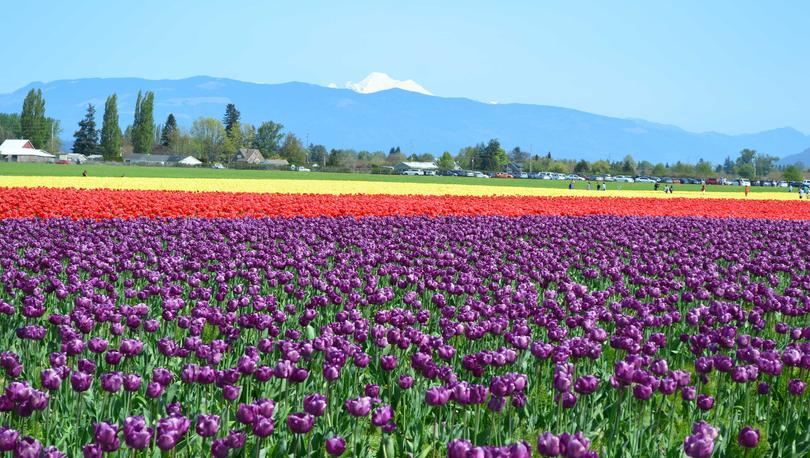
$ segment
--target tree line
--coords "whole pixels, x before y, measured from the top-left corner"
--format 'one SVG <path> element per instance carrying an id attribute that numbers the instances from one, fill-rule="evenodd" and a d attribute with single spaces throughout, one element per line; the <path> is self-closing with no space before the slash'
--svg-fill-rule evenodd
<path id="1" fill-rule="evenodd" d="M 95 106 L 90 103 L 74 134 L 73 152 L 87 155 L 100 154 L 107 160 L 121 160 L 122 151 L 144 154 L 163 153 L 190 155 L 207 162 L 228 162 L 240 148 L 257 148 L 265 158 L 282 158 L 293 164 L 318 164 L 329 169 L 368 170 L 405 161 L 435 162 L 440 169 L 449 170 L 457 167 L 471 170 L 500 171 L 509 163 L 520 165 L 523 171 L 548 172 L 588 175 L 621 175 L 686 176 L 702 178 L 720 174 L 751 179 L 779 175 L 788 180 L 800 180 L 804 171 L 803 165 L 776 166 L 777 158 L 751 149 L 742 149 L 736 158 L 726 157 L 721 165 L 701 159 L 694 163 L 678 161 L 673 164 L 637 161 L 629 154 L 619 161 L 600 160 L 592 161 L 553 158 L 550 152 L 542 155 L 532 154 L 518 146 L 507 152 L 496 139 L 461 148 L 455 155 L 445 150 L 437 159 L 432 153 L 405 154 L 399 146 L 391 147 L 388 152 L 347 149 L 327 149 L 324 145 L 314 144 L 305 145 L 296 134 L 284 131 L 284 125 L 271 121 L 262 122 L 258 127 L 241 121 L 241 113 L 233 103 L 227 104 L 222 120 L 205 116 L 195 119 L 189 129 L 179 126 L 174 115 L 170 113 L 163 124 L 157 124 L 154 119 L 155 94 L 151 91 L 138 91 L 132 124 L 120 130 L 117 94 L 112 94 L 106 99 L 101 129 L 97 130 Z M 58 120 L 46 116 L 44 99 L 40 89 L 31 89 L 25 97 L 21 114 L 0 113 L 0 141 L 9 138 L 28 138 L 37 149 L 60 150 L 59 136 L 61 129 Z"/>

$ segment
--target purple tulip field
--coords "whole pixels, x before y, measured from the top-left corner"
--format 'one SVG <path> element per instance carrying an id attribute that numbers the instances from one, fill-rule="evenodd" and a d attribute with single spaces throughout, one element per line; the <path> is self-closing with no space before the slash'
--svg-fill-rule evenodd
<path id="1" fill-rule="evenodd" d="M 3 391 L 0 401 L 0 456 L 29 457 L 415 457 L 801 457 L 810 453 L 810 222 L 747 219 L 529 216 L 525 217 L 429 217 L 72 220 L 66 219 L 0 219 L 0 361 Z"/>

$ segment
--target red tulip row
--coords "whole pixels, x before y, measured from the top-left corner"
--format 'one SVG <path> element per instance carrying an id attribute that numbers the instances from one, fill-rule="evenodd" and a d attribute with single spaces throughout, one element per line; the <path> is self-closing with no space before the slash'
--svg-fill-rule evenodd
<path id="1" fill-rule="evenodd" d="M 53 217 L 85 218 L 180 217 L 232 218 L 237 217 L 398 216 L 500 216 L 543 215 L 690 216 L 754 218 L 800 220 L 810 219 L 810 204 L 800 201 L 782 201 L 727 199 L 583 197 L 459 196 L 341 195 L 305 194 L 274 194 L 140 190 L 93 190 L 46 188 L 0 188 L 0 218 Z"/>

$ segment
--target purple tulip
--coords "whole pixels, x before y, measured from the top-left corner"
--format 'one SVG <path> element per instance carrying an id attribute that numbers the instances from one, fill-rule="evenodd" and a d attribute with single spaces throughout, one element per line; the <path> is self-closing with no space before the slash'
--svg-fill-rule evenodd
<path id="1" fill-rule="evenodd" d="M 341 456 L 345 452 L 346 448 L 346 442 L 341 436 L 335 436 L 325 440 L 325 448 L 327 453 L 332 456 Z"/>
<path id="2" fill-rule="evenodd" d="M 806 383 L 799 379 L 792 379 L 788 384 L 788 390 L 791 395 L 797 396 L 801 396 L 804 392 L 806 388 Z"/>
<path id="3" fill-rule="evenodd" d="M 19 440 L 16 445 L 14 451 L 14 458 L 39 458 L 42 452 L 43 448 L 42 444 L 37 440 L 29 436 L 26 436 Z"/>
<path id="4" fill-rule="evenodd" d="M 144 417 L 140 416 L 136 416 L 132 417 L 127 417 L 124 422 L 123 431 L 124 439 L 127 447 L 141 450 L 147 448 L 151 441 L 153 432 L 152 428 L 147 428 Z"/>
<path id="5" fill-rule="evenodd" d="M 743 427 L 738 436 L 738 443 L 741 447 L 750 448 L 755 448 L 759 444 L 760 438 L 760 430 L 752 428 L 748 426 Z"/>
<path id="6" fill-rule="evenodd" d="M 93 379 L 92 376 L 86 373 L 77 371 L 72 374 L 70 379 L 71 385 L 74 391 L 79 392 L 83 392 L 87 391 L 90 387 Z"/>
<path id="7" fill-rule="evenodd" d="M 309 414 L 301 412 L 295 412 L 289 414 L 287 418 L 287 425 L 291 432 L 295 434 L 305 434 L 309 432 L 314 425 L 315 417 Z"/>
<path id="8" fill-rule="evenodd" d="M 102 458 L 104 453 L 101 445 L 94 443 L 90 443 L 92 444 L 87 444 L 83 446 L 82 450 L 82 454 L 84 458 Z"/>
<path id="9" fill-rule="evenodd" d="M 545 432 L 539 436 L 537 440 L 537 450 L 541 455 L 549 457 L 555 457 L 560 455 L 561 449 L 560 438 L 549 432 Z"/>
<path id="10" fill-rule="evenodd" d="M 264 416 L 258 416 L 252 424 L 252 428 L 253 434 L 260 438 L 267 437 L 271 435 L 274 429 L 274 424 L 272 419 Z"/>
<path id="11" fill-rule="evenodd" d="M 115 393 L 119 391 L 123 384 L 123 379 L 120 373 L 116 372 L 112 372 L 100 375 L 100 382 L 102 389 L 106 391 L 111 393 Z"/>
<path id="12" fill-rule="evenodd" d="M 304 408 L 305 412 L 316 417 L 320 417 L 324 414 L 327 407 L 327 398 L 319 393 L 314 393 L 304 397 Z"/>
<path id="13" fill-rule="evenodd" d="M 15 449 L 20 435 L 16 430 L 10 429 L 4 427 L 0 427 L 0 451 L 11 451 Z"/>
<path id="14" fill-rule="evenodd" d="M 112 424 L 105 422 L 94 423 L 93 429 L 94 433 L 94 442 L 100 446 L 102 451 L 109 452 L 117 451 L 120 446 L 120 441 L 118 438 L 118 425 Z"/>
<path id="15" fill-rule="evenodd" d="M 371 398 L 367 397 L 358 397 L 360 398 L 350 399 L 346 400 L 345 407 L 348 413 L 353 416 L 358 417 L 363 417 L 368 415 L 371 409 Z"/>
<path id="16" fill-rule="evenodd" d="M 203 437 L 211 437 L 217 434 L 220 424 L 220 417 L 216 415 L 207 415 L 201 414 L 197 416 L 197 421 L 195 430 L 197 434 Z"/>
<path id="17" fill-rule="evenodd" d="M 253 405 L 249 405 L 242 403 L 240 403 L 237 409 L 236 416 L 237 421 L 244 424 L 249 424 L 253 423 L 256 417 L 256 407 Z"/>
<path id="18" fill-rule="evenodd" d="M 393 410 L 390 405 L 386 405 L 376 408 L 373 413 L 371 421 L 374 426 L 381 427 L 390 422 L 393 416 Z"/>
<path id="19" fill-rule="evenodd" d="M 42 387 L 51 391 L 57 390 L 61 387 L 62 380 L 57 371 L 49 368 L 50 369 L 44 369 L 40 374 L 40 379 Z"/>

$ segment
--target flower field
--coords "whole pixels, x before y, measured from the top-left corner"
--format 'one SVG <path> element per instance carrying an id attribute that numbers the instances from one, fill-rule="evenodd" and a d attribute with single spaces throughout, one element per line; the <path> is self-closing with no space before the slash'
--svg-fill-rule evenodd
<path id="1" fill-rule="evenodd" d="M 489 196 L 489 190 L 433 190 L 347 183 L 327 193 L 332 183 L 307 182 L 312 189 L 287 188 L 274 181 L 275 189 L 223 188 L 233 179 L 189 189 L 190 180 L 165 180 L 164 187 L 133 178 L 124 188 L 74 185 L 74 181 L 12 183 L 3 178 L 0 199 L 0 363 L 0 453 L 17 457 L 185 456 L 246 457 L 450 457 L 800 457 L 810 455 L 810 202 L 784 200 L 630 196 L 518 195 L 520 188 L 498 189 L 514 195 Z"/>

